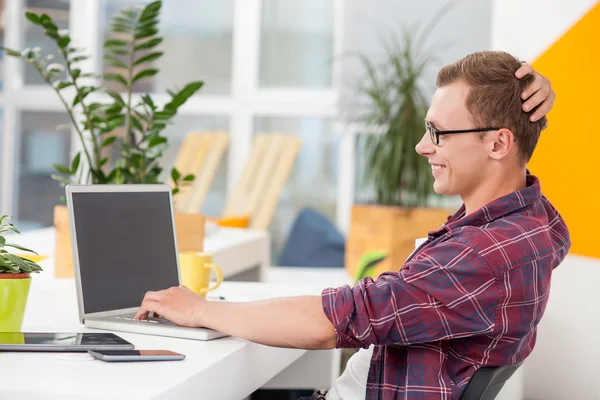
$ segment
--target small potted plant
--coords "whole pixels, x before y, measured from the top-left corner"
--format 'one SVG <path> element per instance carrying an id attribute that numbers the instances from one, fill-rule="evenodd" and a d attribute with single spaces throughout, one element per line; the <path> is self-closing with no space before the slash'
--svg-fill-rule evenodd
<path id="1" fill-rule="evenodd" d="M 9 232 L 13 232 L 20 234 L 19 230 L 9 221 L 11 217 L 7 215 L 1 215 L 0 220 L 0 332 L 20 332 L 22 324 L 29 291 L 32 273 L 38 273 L 43 270 L 39 265 L 28 259 L 13 253 L 9 252 L 8 248 L 16 249 L 24 252 L 38 254 L 33 251 L 16 244 L 7 242 L 4 235 Z"/>

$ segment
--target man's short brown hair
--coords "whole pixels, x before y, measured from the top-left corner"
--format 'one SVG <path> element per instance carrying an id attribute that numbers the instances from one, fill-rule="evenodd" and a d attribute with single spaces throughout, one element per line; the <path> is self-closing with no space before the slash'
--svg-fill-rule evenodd
<path id="1" fill-rule="evenodd" d="M 525 164 L 529 161 L 537 144 L 541 132 L 547 125 L 546 116 L 535 122 L 529 121 L 530 113 L 534 112 L 535 108 L 528 113 L 522 110 L 523 101 L 521 95 L 525 87 L 533 81 L 534 77 L 530 74 L 520 79 L 516 78 L 514 74 L 521 65 L 519 60 L 506 52 L 496 51 L 486 51 L 473 53 L 452 64 L 444 66 L 439 72 L 437 78 L 437 86 L 442 87 L 460 80 L 471 86 L 466 102 L 466 107 L 473 117 L 477 127 L 502 127 L 510 129 L 516 137 L 521 158 Z"/>

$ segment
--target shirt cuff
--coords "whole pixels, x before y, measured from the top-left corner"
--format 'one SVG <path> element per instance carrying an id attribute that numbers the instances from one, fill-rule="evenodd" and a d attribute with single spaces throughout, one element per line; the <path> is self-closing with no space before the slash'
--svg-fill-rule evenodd
<path id="1" fill-rule="evenodd" d="M 355 312 L 353 294 L 353 290 L 350 286 L 346 285 L 338 288 L 327 288 L 321 293 L 323 311 L 328 319 L 333 325 L 336 333 L 336 348 L 357 348 L 364 347 L 356 338 L 352 328 L 351 319 Z"/>

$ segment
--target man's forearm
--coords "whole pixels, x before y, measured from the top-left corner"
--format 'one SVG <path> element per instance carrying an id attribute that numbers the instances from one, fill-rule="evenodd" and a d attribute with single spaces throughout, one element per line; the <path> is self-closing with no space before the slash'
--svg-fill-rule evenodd
<path id="1" fill-rule="evenodd" d="M 240 303 L 222 302 L 205 302 L 199 312 L 199 322 L 203 326 L 254 342 L 272 346 L 308 349 L 330 349 L 336 346 L 336 337 L 334 328 L 323 312 L 321 304 L 321 298 L 317 296 L 303 296 L 297 297 L 279 298 L 261 301 Z"/>

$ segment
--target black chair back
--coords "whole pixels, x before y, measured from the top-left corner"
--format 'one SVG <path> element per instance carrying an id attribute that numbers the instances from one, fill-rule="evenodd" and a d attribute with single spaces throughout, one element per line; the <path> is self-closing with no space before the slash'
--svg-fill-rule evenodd
<path id="1" fill-rule="evenodd" d="M 497 367 L 482 367 L 473 375 L 459 399 L 460 400 L 494 400 L 506 382 L 522 364 L 522 362 L 516 364 Z"/>

